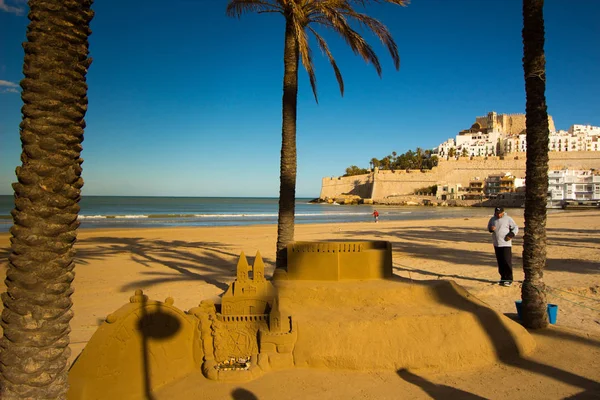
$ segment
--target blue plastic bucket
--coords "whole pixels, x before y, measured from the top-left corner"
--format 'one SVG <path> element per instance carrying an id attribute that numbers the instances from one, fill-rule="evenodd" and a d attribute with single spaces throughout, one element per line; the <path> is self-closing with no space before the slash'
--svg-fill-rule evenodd
<path id="1" fill-rule="evenodd" d="M 558 305 L 554 304 L 547 304 L 547 312 L 550 324 L 556 324 L 558 309 Z M 522 318 L 522 300 L 516 300 L 515 303 L 516 308 L 519 320 L 523 319 Z"/>
<path id="2" fill-rule="evenodd" d="M 550 324 L 555 324 L 557 319 L 558 307 L 558 305 L 554 304 L 548 304 L 547 307 L 547 311 L 549 319 Z"/>

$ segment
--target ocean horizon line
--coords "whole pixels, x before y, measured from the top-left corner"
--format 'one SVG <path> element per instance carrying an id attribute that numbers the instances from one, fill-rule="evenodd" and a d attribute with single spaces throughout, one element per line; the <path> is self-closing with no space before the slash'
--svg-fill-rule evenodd
<path id="1" fill-rule="evenodd" d="M 88 195 L 81 198 L 78 216 L 82 228 L 142 228 L 192 226 L 236 226 L 262 224 L 278 224 L 278 197 L 228 197 L 152 196 L 98 196 Z M 373 222 L 373 210 L 377 207 L 381 220 L 391 220 L 449 218 L 489 215 L 489 210 L 439 207 L 415 207 L 395 205 L 358 205 L 336 206 L 325 203 L 312 203 L 310 198 L 296 198 L 295 224 L 318 223 Z M 0 232 L 8 231 L 12 223 L 11 209 L 14 209 L 13 199 L 8 196 L 0 196 Z"/>

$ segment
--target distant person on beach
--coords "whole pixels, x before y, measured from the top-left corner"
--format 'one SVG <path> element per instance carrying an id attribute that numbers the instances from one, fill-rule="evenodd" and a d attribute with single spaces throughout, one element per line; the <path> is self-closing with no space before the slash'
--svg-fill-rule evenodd
<path id="1" fill-rule="evenodd" d="M 377 210 L 374 210 L 373 214 L 374 220 L 377 224 L 378 220 L 379 214 Z"/>
<path id="2" fill-rule="evenodd" d="M 497 207 L 494 212 L 494 216 L 488 221 L 488 230 L 492 235 L 493 244 L 498 265 L 498 269 L 501 279 L 499 284 L 503 286 L 511 286 L 513 281 L 512 258 L 512 240 L 518 232 L 518 227 L 512 218 L 507 215 L 502 207 Z"/>

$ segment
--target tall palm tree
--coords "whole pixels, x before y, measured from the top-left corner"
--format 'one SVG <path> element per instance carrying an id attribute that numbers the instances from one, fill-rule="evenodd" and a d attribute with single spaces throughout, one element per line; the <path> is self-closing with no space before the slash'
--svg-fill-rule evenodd
<path id="1" fill-rule="evenodd" d="M 546 261 L 546 209 L 548 186 L 548 145 L 549 131 L 547 109 L 545 95 L 546 76 L 545 71 L 543 0 L 523 0 L 523 11 L 524 23 L 522 32 L 524 48 L 523 62 L 526 94 L 526 136 L 527 144 L 526 177 L 525 226 L 523 257 L 523 264 L 525 279 L 522 288 L 523 321 L 525 326 L 531 328 L 542 328 L 548 325 L 546 310 L 546 292 L 543 280 L 543 271 Z"/>
<path id="2" fill-rule="evenodd" d="M 370 162 L 373 166 L 373 168 L 379 168 L 380 164 L 380 160 L 376 158 L 372 158 Z"/>
<path id="3" fill-rule="evenodd" d="M 417 169 L 422 169 L 423 159 L 423 150 L 419 147 L 417 147 L 416 150 L 416 165 Z"/>
<path id="4" fill-rule="evenodd" d="M 355 53 L 360 55 L 366 62 L 372 64 L 380 76 L 381 68 L 378 58 L 372 48 L 360 34 L 351 27 L 351 23 L 356 23 L 374 33 L 388 49 L 394 62 L 395 68 L 399 69 L 399 58 L 397 46 L 387 28 L 379 21 L 355 10 L 355 6 L 365 6 L 371 3 L 381 3 L 385 2 L 404 6 L 409 0 L 230 0 L 226 9 L 227 16 L 238 17 L 247 12 L 268 13 L 279 13 L 285 18 L 284 67 L 282 109 L 282 141 L 280 165 L 280 185 L 276 268 L 287 268 L 287 245 L 294 240 L 294 221 L 297 162 L 296 147 L 296 123 L 298 80 L 298 65 L 300 57 L 308 75 L 315 99 L 318 103 L 315 72 L 313 65 L 312 53 L 308 40 L 309 34 L 313 35 L 319 47 L 328 58 L 336 76 L 342 96 L 344 91 L 344 85 L 341 73 L 324 38 L 315 29 L 316 25 L 335 31 L 342 37 Z"/>
<path id="5" fill-rule="evenodd" d="M 4 334 L 0 342 L 0 396 L 3 400 L 28 398 L 43 399 L 65 398 L 68 387 L 67 380 L 69 349 L 69 323 L 72 317 L 71 284 L 74 277 L 74 248 L 79 208 L 78 203 L 82 184 L 80 155 L 85 123 L 84 118 L 87 108 L 87 93 L 86 74 L 91 61 L 88 55 L 89 24 L 93 16 L 91 9 L 92 0 L 29 0 L 30 9 L 23 71 L 25 78 L 21 81 L 23 106 L 20 133 L 22 144 L 21 166 L 16 169 L 18 182 L 13 184 L 15 195 L 15 207 L 12 212 L 14 223 L 11 229 L 11 248 L 6 279 L 7 292 L 1 294 L 4 306 L 1 322 Z"/>

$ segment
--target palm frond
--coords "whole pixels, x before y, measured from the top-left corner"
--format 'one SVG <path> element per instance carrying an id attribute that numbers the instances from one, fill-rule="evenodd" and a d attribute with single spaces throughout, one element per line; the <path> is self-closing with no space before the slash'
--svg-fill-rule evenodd
<path id="1" fill-rule="evenodd" d="M 403 6 L 408 4 L 410 0 L 230 0 L 227 6 L 227 15 L 237 17 L 247 12 L 268 13 L 276 12 L 282 14 L 293 27 L 298 48 L 298 54 L 304 67 L 308 74 L 311 86 L 315 99 L 318 103 L 316 78 L 311 50 L 308 39 L 308 32 L 313 34 L 321 51 L 327 56 L 336 76 L 342 97 L 344 93 L 344 82 L 340 71 L 325 40 L 312 26 L 321 25 L 335 32 L 344 39 L 354 53 L 359 55 L 369 64 L 373 65 L 378 75 L 381 76 L 382 70 L 378 57 L 369 43 L 351 25 L 360 25 L 373 33 L 388 50 L 393 60 L 395 68 L 399 70 L 400 60 L 398 48 L 391 34 L 385 25 L 376 19 L 362 13 L 357 12 L 354 7 L 378 3 L 388 3 Z"/>
<path id="2" fill-rule="evenodd" d="M 348 21 L 339 9 L 332 9 L 327 1 L 319 4 L 319 15 L 313 17 L 313 21 L 330 28 L 337 32 L 346 42 L 350 46 L 354 53 L 359 55 L 368 63 L 372 63 L 379 76 L 381 76 L 381 66 L 378 57 L 371 47 L 362 36 L 349 25 Z"/>
<path id="3" fill-rule="evenodd" d="M 410 2 L 410 0 L 346 0 L 345 2 L 349 3 L 350 4 L 356 4 L 365 7 L 370 4 L 374 4 L 389 3 L 404 6 L 408 5 Z"/>
<path id="4" fill-rule="evenodd" d="M 308 74 L 315 101 L 318 103 L 317 87 L 316 78 L 312 56 L 312 52 L 309 45 L 307 33 L 304 29 L 303 21 L 293 16 L 292 21 L 296 34 L 299 54 L 303 65 Z"/>
<path id="5" fill-rule="evenodd" d="M 242 14 L 246 13 L 255 12 L 259 13 L 272 12 L 283 13 L 283 9 L 277 0 L 230 0 L 226 8 L 226 14 L 227 16 L 240 18 Z"/>
<path id="6" fill-rule="evenodd" d="M 342 13 L 352 18 L 375 34 L 386 47 L 388 50 L 394 62 L 394 67 L 399 70 L 400 60 L 397 46 L 391 34 L 385 25 L 376 19 L 364 14 L 356 12 L 353 10 Z"/>
<path id="7" fill-rule="evenodd" d="M 340 90 L 342 97 L 344 94 L 344 85 L 343 78 L 339 69 L 333 57 L 325 40 L 310 26 L 309 29 L 315 37 L 320 48 L 327 56 L 333 69 L 337 79 Z"/>

